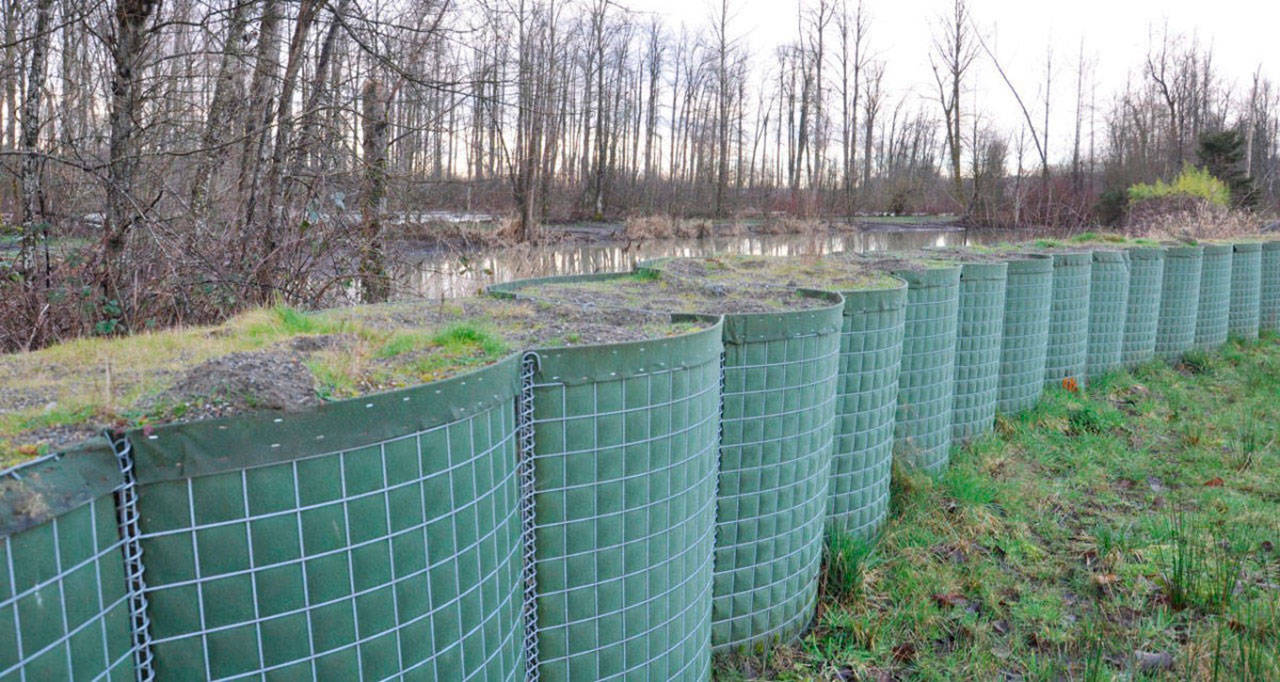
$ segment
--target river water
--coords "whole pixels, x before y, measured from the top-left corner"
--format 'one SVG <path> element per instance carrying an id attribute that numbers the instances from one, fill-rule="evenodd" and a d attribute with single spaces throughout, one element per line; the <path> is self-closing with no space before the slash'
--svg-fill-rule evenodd
<path id="1" fill-rule="evenodd" d="M 445 251 L 401 252 L 393 269 L 395 298 L 451 298 L 477 293 L 489 284 L 533 277 L 630 271 L 638 260 L 665 257 L 696 257 L 728 254 L 777 256 L 820 255 L 843 251 L 866 253 L 930 247 L 951 247 L 1013 240 L 1016 236 L 1008 231 L 985 231 L 949 228 L 859 232 L 813 235 L 759 235 L 694 239 L 653 240 L 624 243 L 613 242 L 503 248 L 480 253 L 465 253 Z"/>

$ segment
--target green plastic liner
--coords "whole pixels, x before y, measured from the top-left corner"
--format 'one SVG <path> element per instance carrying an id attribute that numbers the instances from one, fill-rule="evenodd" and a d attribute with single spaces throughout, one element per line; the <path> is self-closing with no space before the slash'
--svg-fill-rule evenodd
<path id="1" fill-rule="evenodd" d="M 1004 321 L 1001 347 L 997 411 L 1003 414 L 1016 414 L 1032 408 L 1039 402 L 1044 386 L 1045 363 L 1053 288 L 1053 259 L 1049 256 L 1028 256 L 1009 261 L 1008 268 Z"/>
<path id="2" fill-rule="evenodd" d="M 121 539 L 118 531 L 114 493 L 123 484 L 117 459 L 105 440 L 99 439 L 59 456 L 42 458 L 0 473 L 0 680 L 134 680 L 134 652 Z"/>
<path id="3" fill-rule="evenodd" d="M 956 266 L 916 271 L 902 271 L 895 274 L 909 282 L 908 298 L 904 331 L 903 353 L 895 427 L 895 455 L 906 464 L 931 473 L 939 473 L 947 467 L 952 437 L 952 413 L 955 379 L 955 355 L 961 267 Z"/>
<path id="4" fill-rule="evenodd" d="M 721 650 L 788 640 L 799 634 L 812 618 L 822 555 L 829 485 L 844 300 L 830 293 L 828 307 L 782 313 L 726 315 L 724 325 L 724 387 L 712 617 L 712 645 Z"/>
<path id="5" fill-rule="evenodd" d="M 1229 334 L 1234 337 L 1249 340 L 1256 340 L 1259 334 L 1260 324 L 1260 311 L 1261 263 L 1262 251 L 1260 243 L 1235 243 L 1232 259 L 1232 273 L 1229 327 Z"/>
<path id="6" fill-rule="evenodd" d="M 1053 296 L 1050 311 L 1050 327 L 1046 351 L 1045 384 L 1049 387 L 1061 387 L 1068 378 L 1083 386 L 1086 380 L 1088 345 L 1090 290 L 1092 274 L 1092 254 L 1088 251 L 1077 253 L 1057 253 L 1053 255 L 1054 265 Z"/>
<path id="7" fill-rule="evenodd" d="M 1202 246 L 1179 246 L 1167 248 L 1166 255 L 1155 354 L 1166 361 L 1175 361 L 1193 347 L 1196 333 L 1203 251 Z"/>
<path id="8" fill-rule="evenodd" d="M 834 439 L 831 467 L 829 517 L 831 526 L 855 537 L 870 539 L 879 531 L 888 513 L 893 449 L 893 437 L 903 340 L 908 285 L 904 282 L 895 289 L 841 292 L 845 299 Z"/>
<path id="9" fill-rule="evenodd" d="M 1261 260 L 1260 313 L 1260 331 L 1280 332 L 1280 241 L 1263 242 Z"/>
<path id="10" fill-rule="evenodd" d="M 704 680 L 710 677 L 711 594 L 720 396 L 721 327 L 713 324 L 709 329 L 676 338 L 614 345 L 540 351 L 534 391 L 536 494 L 536 547 L 539 674 L 542 680 L 646 679 L 657 680 Z"/>
<path id="11" fill-rule="evenodd" d="M 1092 379 L 1114 370 L 1121 366 L 1130 288 L 1130 268 L 1128 256 L 1124 251 L 1100 251 L 1094 251 L 1091 273 L 1086 378 Z"/>
<path id="12" fill-rule="evenodd" d="M 1165 264 L 1165 249 L 1161 247 L 1135 247 L 1129 249 L 1130 282 L 1124 327 L 1125 331 L 1120 364 L 1131 369 L 1154 358 Z"/>
<path id="13" fill-rule="evenodd" d="M 1006 298 L 1008 263 L 964 263 L 961 268 L 955 362 L 955 379 L 952 421 L 952 438 L 959 444 L 989 431 L 993 428 L 999 389 L 999 376 Z"/>
<path id="14" fill-rule="evenodd" d="M 291 415 L 252 415 L 132 433 L 139 481 L 139 506 L 156 672 L 160 679 L 210 679 L 242 676 L 272 679 L 386 679 L 392 677 L 514 680 L 523 677 L 521 597 L 521 546 L 515 408 L 520 366 L 515 356 L 488 368 L 424 386 L 337 403 Z"/>
<path id="15" fill-rule="evenodd" d="M 1233 249 L 1231 244 L 1206 244 L 1204 248 L 1195 337 L 1194 342 L 1195 347 L 1206 349 L 1214 349 L 1225 343 L 1228 337 L 1231 290 Z"/>

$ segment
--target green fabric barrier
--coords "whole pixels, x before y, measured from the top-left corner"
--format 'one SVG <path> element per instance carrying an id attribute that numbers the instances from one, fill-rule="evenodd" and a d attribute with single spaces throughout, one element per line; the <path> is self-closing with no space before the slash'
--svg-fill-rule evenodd
<path id="1" fill-rule="evenodd" d="M 1193 347 L 1195 341 L 1200 290 L 1200 283 L 1203 258 L 1203 246 L 1177 246 L 1167 248 L 1164 270 L 1155 354 L 1166 361 L 1175 361 Z"/>
<path id="2" fill-rule="evenodd" d="M 542 680 L 650 679 L 655 680 L 704 680 L 710 677 L 711 597 L 720 394 L 721 326 L 676 338 L 603 346 L 540 351 L 534 386 L 536 545 L 539 675 Z"/>
<path id="3" fill-rule="evenodd" d="M 1130 281 L 1124 327 L 1124 337 L 1120 363 L 1125 367 L 1132 368 L 1154 358 L 1165 263 L 1165 249 L 1161 247 L 1133 247 L 1128 250 L 1130 270 Z"/>
<path id="4" fill-rule="evenodd" d="M 1228 338 L 1231 290 L 1233 249 L 1231 244 L 1206 244 L 1204 248 L 1194 346 L 1203 349 L 1214 349 L 1224 344 Z"/>
<path id="5" fill-rule="evenodd" d="M 1050 327 L 1046 351 L 1045 384 L 1049 387 L 1061 387 L 1068 378 L 1083 386 L 1086 378 L 1089 321 L 1090 287 L 1092 275 L 1092 255 L 1088 251 L 1077 253 L 1054 253 L 1053 295 L 1050 311 Z"/>
<path id="6" fill-rule="evenodd" d="M 1262 251 L 1260 243 L 1235 243 L 1232 259 L 1232 274 L 1229 325 L 1229 334 L 1234 337 L 1249 340 L 1257 340 L 1260 328 L 1260 311 L 1261 263 Z"/>
<path id="7" fill-rule="evenodd" d="M 298 679 L 382 679 L 403 674 L 431 679 L 517 679 L 523 675 L 521 599 L 521 545 L 515 413 L 520 361 L 514 356 L 492 366 L 425 386 L 330 404 L 297 414 L 264 414 L 157 428 L 151 435 L 134 431 L 141 531 L 156 670 L 159 679 L 223 678 L 239 676 Z"/>
<path id="8" fill-rule="evenodd" d="M 955 379 L 955 355 L 961 267 L 956 266 L 916 271 L 902 271 L 895 274 L 909 282 L 902 358 L 895 426 L 895 456 L 906 464 L 931 473 L 940 473 L 947 467 L 952 437 L 952 413 Z"/>
<path id="9" fill-rule="evenodd" d="M 97 439 L 59 455 L 38 459 L 0 473 L 0 680 L 134 680 L 134 653 L 122 541 L 118 529 L 114 493 L 123 483 L 115 454 L 104 439 Z"/>
<path id="10" fill-rule="evenodd" d="M 999 390 L 999 376 L 1009 263 L 974 263 L 964 263 L 961 269 L 957 323 L 955 363 L 955 381 L 952 413 L 952 437 L 954 442 L 961 443 L 988 432 L 993 428 Z"/>
<path id="11" fill-rule="evenodd" d="M 1091 272 L 1086 377 L 1091 380 L 1115 369 L 1121 365 L 1129 299 L 1130 269 L 1128 254 L 1123 251 L 1099 251 L 1094 252 Z"/>
<path id="12" fill-rule="evenodd" d="M 827 294 L 831 306 L 785 313 L 725 315 L 724 386 L 712 620 L 712 644 L 717 651 L 792 639 L 810 622 L 816 601 L 829 490 L 844 301 L 839 295 Z"/>
<path id="13" fill-rule="evenodd" d="M 893 289 L 841 292 L 845 300 L 841 338 L 839 379 L 832 457 L 828 516 L 830 525 L 856 537 L 870 539 L 878 533 L 888 513 L 893 450 L 893 438 L 908 286 L 904 283 Z"/>
<path id="14" fill-rule="evenodd" d="M 997 411 L 1002 414 L 1016 414 L 1032 408 L 1039 402 L 1044 386 L 1045 363 L 1053 288 L 1053 259 L 1049 256 L 1025 256 L 1010 260 L 1008 267 L 1004 320 L 1000 359 Z"/>
<path id="15" fill-rule="evenodd" d="M 1261 259 L 1260 312 L 1260 331 L 1280 332 L 1280 241 L 1263 242 Z"/>

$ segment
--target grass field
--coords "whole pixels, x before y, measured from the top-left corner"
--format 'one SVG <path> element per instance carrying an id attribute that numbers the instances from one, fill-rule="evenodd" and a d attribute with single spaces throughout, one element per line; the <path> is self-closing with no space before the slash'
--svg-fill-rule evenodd
<path id="1" fill-rule="evenodd" d="M 836 538 L 831 539 L 818 615 L 813 629 L 800 644 L 753 656 L 720 657 L 716 679 L 945 680 L 1107 680 L 1111 679 L 1280 680 L 1280 341 L 1273 337 L 1248 345 L 1232 343 L 1219 353 L 1190 355 L 1177 368 L 1154 364 L 1095 382 L 1084 395 L 1055 390 L 1034 412 L 998 422 L 996 432 L 955 453 L 950 471 L 938 480 L 896 474 L 891 523 L 874 549 Z"/>

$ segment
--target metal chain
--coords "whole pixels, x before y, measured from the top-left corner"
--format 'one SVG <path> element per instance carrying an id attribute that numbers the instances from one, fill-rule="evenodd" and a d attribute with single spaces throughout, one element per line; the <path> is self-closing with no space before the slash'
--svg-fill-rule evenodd
<path id="1" fill-rule="evenodd" d="M 521 369 L 521 390 L 517 406 L 518 460 L 518 474 L 520 489 L 521 536 L 523 551 L 522 576 L 523 580 L 524 650 L 527 681 L 536 682 L 539 678 L 537 608 L 536 531 L 535 496 L 536 487 L 534 453 L 534 380 L 541 360 L 536 353 L 530 352 L 523 355 Z"/>
<path id="2" fill-rule="evenodd" d="M 125 564 L 126 587 L 128 591 L 136 676 L 138 682 L 151 682 L 155 676 L 144 572 L 143 553 L 140 541 L 137 483 L 131 443 L 127 436 L 108 431 L 106 435 L 118 460 L 123 482 L 117 494 L 117 513 Z"/>

